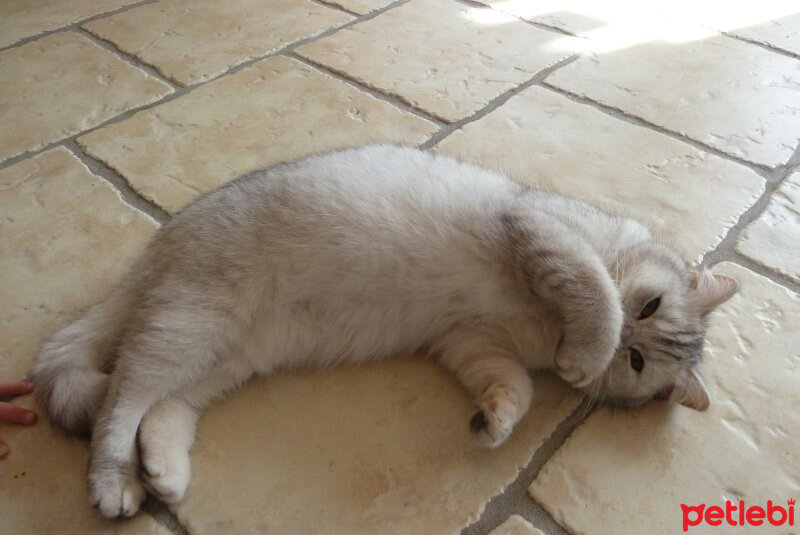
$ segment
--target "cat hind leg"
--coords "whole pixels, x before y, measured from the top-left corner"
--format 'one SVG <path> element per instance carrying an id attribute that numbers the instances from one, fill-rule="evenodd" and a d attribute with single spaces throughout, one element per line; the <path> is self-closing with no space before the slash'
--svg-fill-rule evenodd
<path id="1" fill-rule="evenodd" d="M 176 503 L 182 499 L 188 486 L 191 474 L 190 451 L 194 441 L 197 423 L 202 411 L 209 403 L 235 388 L 252 376 L 252 368 L 246 363 L 239 361 L 230 361 L 212 368 L 205 378 L 177 392 L 173 395 L 157 403 L 142 419 L 138 432 L 139 450 L 142 466 L 142 478 L 146 488 L 168 503 Z"/>
<path id="2" fill-rule="evenodd" d="M 529 409 L 533 395 L 533 387 L 531 379 L 525 367 L 501 346 L 472 332 L 453 332 L 439 344 L 440 362 L 452 371 L 473 397 L 478 410 L 469 421 L 470 431 L 480 445 L 491 448 L 497 447 L 507 439 L 514 427 Z"/>

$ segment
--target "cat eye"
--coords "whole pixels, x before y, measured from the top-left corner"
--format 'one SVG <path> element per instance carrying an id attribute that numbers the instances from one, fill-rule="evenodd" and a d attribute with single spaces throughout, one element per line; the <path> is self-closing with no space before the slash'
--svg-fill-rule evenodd
<path id="1" fill-rule="evenodd" d="M 631 366 L 637 373 L 641 373 L 645 365 L 644 358 L 638 350 L 632 348 L 628 351 L 630 351 L 630 362 Z"/>
<path id="2" fill-rule="evenodd" d="M 641 311 L 638 319 L 642 320 L 647 318 L 651 316 L 656 312 L 660 305 L 661 296 L 651 300 L 650 300 Z"/>

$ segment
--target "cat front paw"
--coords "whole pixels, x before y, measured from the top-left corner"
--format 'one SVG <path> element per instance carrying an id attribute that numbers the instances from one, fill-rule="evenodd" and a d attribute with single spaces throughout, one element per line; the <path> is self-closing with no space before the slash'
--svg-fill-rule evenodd
<path id="1" fill-rule="evenodd" d="M 478 410 L 470 420 L 470 429 L 477 442 L 482 446 L 490 448 L 495 448 L 504 442 L 509 436 L 520 417 L 521 409 L 518 393 L 511 388 L 500 385 L 492 385 L 484 393 L 477 402 Z"/>
<path id="2" fill-rule="evenodd" d="M 602 376 L 605 372 L 609 364 L 611 359 L 586 351 L 578 351 L 562 350 L 556 355 L 555 362 L 555 369 L 559 376 L 576 388 L 583 388 Z"/>

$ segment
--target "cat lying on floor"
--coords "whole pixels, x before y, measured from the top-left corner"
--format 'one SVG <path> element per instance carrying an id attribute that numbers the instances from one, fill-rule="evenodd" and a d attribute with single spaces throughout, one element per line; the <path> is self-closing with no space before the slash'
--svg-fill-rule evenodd
<path id="1" fill-rule="evenodd" d="M 624 406 L 637 406 L 666 391 L 674 401 L 699 410 L 707 408 L 710 399 L 698 372 L 709 311 L 735 294 L 736 282 L 724 276 L 689 272 L 684 261 L 637 222 L 558 195 L 523 186 L 501 175 L 428 152 L 392 146 L 374 146 L 315 156 L 297 162 L 253 172 L 194 202 L 163 227 L 120 285 L 103 301 L 55 335 L 43 348 L 34 375 L 38 395 L 53 421 L 73 432 L 91 427 L 90 496 L 105 517 L 130 516 L 137 512 L 147 488 L 170 503 L 182 499 L 190 478 L 189 452 L 200 412 L 208 403 L 257 374 L 268 374 L 276 369 L 364 361 L 420 351 L 431 354 L 456 375 L 475 400 L 477 411 L 469 424 L 479 443 L 491 448 L 502 443 L 529 408 L 533 391 L 528 369 L 552 369 L 573 386 L 593 396 Z"/>

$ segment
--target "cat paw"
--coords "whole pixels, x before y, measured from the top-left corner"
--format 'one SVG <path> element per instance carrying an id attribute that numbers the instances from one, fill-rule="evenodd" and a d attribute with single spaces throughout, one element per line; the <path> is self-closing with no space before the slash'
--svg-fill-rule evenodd
<path id="1" fill-rule="evenodd" d="M 90 500 L 104 517 L 108 518 L 131 517 L 137 513 L 146 494 L 136 475 L 130 474 L 127 468 L 109 468 L 92 472 L 89 475 Z"/>
<path id="2" fill-rule="evenodd" d="M 584 388 L 604 374 L 611 359 L 598 358 L 587 352 L 567 351 L 561 351 L 556 355 L 555 362 L 556 371 L 560 377 L 573 386 L 577 388 Z"/>
<path id="3" fill-rule="evenodd" d="M 174 448 L 170 449 L 154 450 L 150 448 L 142 448 L 142 477 L 147 488 L 166 503 L 177 503 L 182 499 L 187 489 L 190 480 L 191 468 L 189 455 L 186 450 Z"/>
<path id="4" fill-rule="evenodd" d="M 504 442 L 512 432 L 514 426 L 519 419 L 520 411 L 519 397 L 513 389 L 498 385 L 492 385 L 486 390 L 477 403 L 479 409 L 470 420 L 470 428 L 477 442 L 484 447 L 493 448 L 498 446 Z"/>

